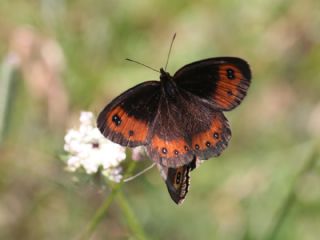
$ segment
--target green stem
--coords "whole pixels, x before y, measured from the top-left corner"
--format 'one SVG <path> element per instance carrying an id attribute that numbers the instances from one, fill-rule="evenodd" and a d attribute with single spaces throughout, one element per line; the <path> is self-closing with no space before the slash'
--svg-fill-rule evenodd
<path id="1" fill-rule="evenodd" d="M 125 197 L 121 191 L 120 191 L 117 196 L 117 202 L 122 210 L 124 214 L 127 221 L 129 227 L 137 239 L 142 240 L 148 239 L 145 234 L 144 231 L 139 223 L 135 217 L 135 215 L 133 211 Z"/>
<path id="2" fill-rule="evenodd" d="M 275 240 L 278 235 L 287 218 L 287 217 L 294 206 L 296 202 L 296 187 L 301 177 L 313 168 L 317 162 L 319 158 L 318 145 L 314 145 L 312 152 L 307 160 L 305 164 L 296 177 L 288 194 L 281 207 L 280 208 L 273 225 L 272 226 L 270 232 L 269 230 L 265 239 L 268 240 Z"/>
<path id="3" fill-rule="evenodd" d="M 85 229 L 84 233 L 81 235 L 80 239 L 83 240 L 90 239 L 90 238 L 96 229 L 98 225 L 99 225 L 106 215 L 108 211 L 111 204 L 116 196 L 119 192 L 121 188 L 124 183 L 122 180 L 120 183 L 116 184 L 112 187 L 112 191 L 103 203 L 97 210 Z M 135 167 L 136 163 L 135 161 L 131 161 L 129 165 L 126 173 L 123 179 L 124 179 L 131 174 Z"/>

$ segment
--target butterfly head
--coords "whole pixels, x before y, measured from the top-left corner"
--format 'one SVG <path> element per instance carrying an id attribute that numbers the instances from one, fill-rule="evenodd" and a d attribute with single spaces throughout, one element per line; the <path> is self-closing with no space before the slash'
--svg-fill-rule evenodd
<path id="1" fill-rule="evenodd" d="M 171 80 L 172 80 L 172 76 L 162 68 L 160 68 L 160 78 L 161 82 L 165 82 Z"/>
<path id="2" fill-rule="evenodd" d="M 160 80 L 162 88 L 162 89 L 164 93 L 167 97 L 175 97 L 177 88 L 172 76 L 162 68 L 160 70 Z"/>

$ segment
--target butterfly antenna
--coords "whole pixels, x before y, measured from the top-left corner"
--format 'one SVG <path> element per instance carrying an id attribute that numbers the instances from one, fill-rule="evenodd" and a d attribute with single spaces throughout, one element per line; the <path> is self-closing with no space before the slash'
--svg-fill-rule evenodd
<path id="1" fill-rule="evenodd" d="M 136 63 L 140 65 L 144 66 L 156 72 L 160 73 L 161 72 L 151 67 L 137 61 L 130 59 L 126 58 L 125 60 Z"/>
<path id="2" fill-rule="evenodd" d="M 167 58 L 165 67 L 165 71 L 167 68 L 167 64 L 168 66 L 169 59 L 171 52 L 174 40 L 175 40 L 176 34 L 177 33 L 174 33 L 170 46 Z"/>
<path id="3" fill-rule="evenodd" d="M 143 174 L 151 169 L 155 166 L 155 163 L 151 164 L 151 165 L 140 172 L 136 174 L 133 176 L 127 178 L 122 181 L 124 182 L 128 182 L 134 179 Z"/>

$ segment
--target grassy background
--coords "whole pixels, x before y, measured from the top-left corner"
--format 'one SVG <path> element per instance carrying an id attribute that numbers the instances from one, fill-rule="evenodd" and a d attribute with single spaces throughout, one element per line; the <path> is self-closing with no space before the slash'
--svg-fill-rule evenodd
<path id="1" fill-rule="evenodd" d="M 5 116 L 5 129 L 0 149 L 0 239 L 76 239 L 111 190 L 85 181 L 73 181 L 73 175 L 64 171 L 64 164 L 59 159 L 59 154 L 63 153 L 63 137 L 67 127 L 76 125 L 80 110 L 90 110 L 97 114 L 107 102 L 128 88 L 145 80 L 158 79 L 158 73 L 123 60 L 128 57 L 158 68 L 164 65 L 171 37 L 175 31 L 177 35 L 168 69 L 171 74 L 184 64 L 207 57 L 231 55 L 242 57 L 250 63 L 253 73 L 252 83 L 247 97 L 238 109 L 226 114 L 232 127 L 233 137 L 228 149 L 218 158 L 206 162 L 192 174 L 191 189 L 184 204 L 178 208 L 171 200 L 156 168 L 122 187 L 123 195 L 133 212 L 133 217 L 149 239 L 299 239 L 309 240 L 318 239 L 320 234 L 320 162 L 305 170 L 320 135 L 320 30 L 320 4 L 318 0 L 227 1 L 217 0 L 185 1 L 135 0 L 117 1 L 113 0 L 77 1 L 53 0 L 1 0 L 0 5 L 0 56 L 3 60 L 2 69 L 6 69 L 7 57 L 13 53 L 23 59 L 12 78 Z M 124 212 L 119 198 L 113 202 L 106 216 L 94 233 L 92 239 L 135 239 L 140 238 L 130 226 L 130 218 Z M 55 47 L 50 44 L 53 55 L 46 54 L 39 56 L 39 48 L 48 41 L 55 41 Z M 43 76 L 38 72 L 46 59 L 56 59 L 52 72 L 45 68 Z M 34 44 L 24 46 L 27 35 L 13 35 L 22 28 L 33 35 Z M 24 49 L 29 49 L 31 54 L 24 54 Z M 149 163 L 139 163 L 141 168 Z M 54 78 L 48 78 L 49 72 Z"/>

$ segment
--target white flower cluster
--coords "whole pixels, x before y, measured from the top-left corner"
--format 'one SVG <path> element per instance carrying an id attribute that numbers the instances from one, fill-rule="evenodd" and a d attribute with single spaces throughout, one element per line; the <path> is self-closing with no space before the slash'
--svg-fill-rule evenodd
<path id="1" fill-rule="evenodd" d="M 75 171 L 82 167 L 87 174 L 92 174 L 101 169 L 103 175 L 113 181 L 118 182 L 122 179 L 122 169 L 120 164 L 126 157 L 125 148 L 106 139 L 95 126 L 93 113 L 89 112 L 81 112 L 80 119 L 80 126 L 78 130 L 70 129 L 65 136 L 65 143 L 64 148 L 69 154 L 67 162 L 67 169 L 70 171 Z"/>

